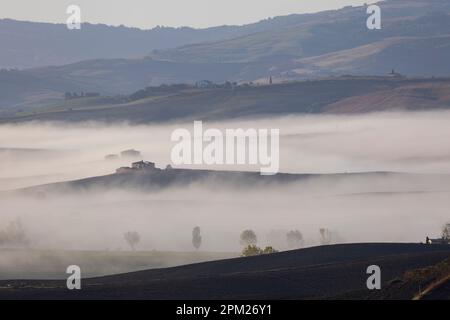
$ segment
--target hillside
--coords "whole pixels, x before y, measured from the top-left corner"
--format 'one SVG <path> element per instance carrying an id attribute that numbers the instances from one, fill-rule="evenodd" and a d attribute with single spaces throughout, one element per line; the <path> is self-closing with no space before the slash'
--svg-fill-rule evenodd
<path id="1" fill-rule="evenodd" d="M 345 299 L 358 299 L 387 300 L 448 300 L 450 297 L 449 291 L 450 277 L 450 257 L 438 263 L 424 267 L 414 268 L 410 268 L 401 275 L 386 282 L 384 288 L 379 291 L 369 292 L 365 290 L 355 291 L 357 292 L 348 293 L 338 298 Z"/>
<path id="2" fill-rule="evenodd" d="M 109 122 L 126 121 L 133 123 L 145 123 L 167 121 L 213 120 L 252 117 L 278 116 L 298 114 L 341 113 L 351 114 L 365 112 L 409 110 L 425 110 L 446 109 L 450 108 L 450 81 L 446 79 L 393 79 L 378 77 L 342 77 L 325 80 L 296 82 L 269 86 L 247 86 L 200 89 L 188 86 L 163 89 L 159 88 L 148 88 L 133 95 L 117 98 L 91 98 L 71 100 L 43 108 L 34 108 L 33 112 L 17 112 L 17 110 L 6 113 L 0 122 L 20 122 L 33 120 L 78 121 L 96 120 Z"/>
<path id="3" fill-rule="evenodd" d="M 59 40 L 44 47 L 50 52 L 46 57 L 57 55 L 61 57 L 53 66 L 28 69 L 21 71 L 5 71 L 0 77 L 0 108 L 17 110 L 52 104 L 67 91 L 99 92 L 104 95 L 129 94 L 142 88 L 163 84 L 186 83 L 190 84 L 206 79 L 216 82 L 265 82 L 271 75 L 276 83 L 287 80 L 314 79 L 325 76 L 356 75 L 384 75 L 393 69 L 409 77 L 445 77 L 450 75 L 450 68 L 447 57 L 450 53 L 450 4 L 444 0 L 387 0 L 379 3 L 383 11 L 382 29 L 373 31 L 366 28 L 366 8 L 362 6 L 302 15 L 293 15 L 271 19 L 240 27 L 220 27 L 201 30 L 160 28 L 156 30 L 145 31 L 97 26 L 86 26 L 86 33 L 100 29 L 109 34 L 100 41 L 94 36 L 76 38 L 74 44 L 81 48 L 92 47 L 88 54 L 76 58 L 72 56 L 79 52 Z M 6 47 L 20 52 L 15 57 L 34 52 L 26 47 L 16 47 L 14 43 Z M 48 36 L 46 26 L 38 25 L 31 34 L 39 33 L 38 40 Z M 42 44 L 32 41 L 37 52 Z M 12 41 L 11 33 L 6 32 L 6 37 Z M 158 39 L 167 39 L 167 43 L 161 44 Z M 108 49 L 108 54 L 101 51 Z M 19 22 L 18 29 L 22 28 Z"/>
<path id="4" fill-rule="evenodd" d="M 44 299 L 48 298 L 69 299 L 73 298 L 94 299 L 227 299 L 324 299 L 342 296 L 349 292 L 361 291 L 363 296 L 353 296 L 354 299 L 364 298 L 367 277 L 366 268 L 373 264 L 379 265 L 382 271 L 383 288 L 392 280 L 402 276 L 406 271 L 432 266 L 448 258 L 450 254 L 450 246 L 414 244 L 347 244 L 316 247 L 267 255 L 202 263 L 178 267 L 145 271 L 83 280 L 81 291 L 67 291 L 64 281 L 21 280 L 0 281 L 0 298 L 5 299 L 25 298 L 32 299 Z"/>
<path id="5" fill-rule="evenodd" d="M 0 280 L 13 279 L 64 279 L 66 276 L 65 269 L 75 261 L 82 269 L 85 276 L 90 277 L 144 270 L 155 268 L 162 268 L 215 260 L 232 258 L 238 256 L 238 253 L 213 252 L 185 252 L 149 251 L 131 251 L 122 249 L 97 251 L 59 250 L 15 249 L 7 249 L 1 248 L 0 253 L 2 257 L 0 264 L 1 271 L 0 276 Z"/>
<path id="6" fill-rule="evenodd" d="M 450 181 L 450 175 L 442 174 L 438 175 L 432 174 L 399 173 L 391 172 L 364 172 L 321 174 L 298 174 L 278 173 L 274 175 L 262 175 L 257 171 L 237 171 L 190 169 L 161 169 L 106 175 L 74 180 L 39 185 L 0 193 L 1 196 L 18 195 L 34 196 L 40 198 L 47 196 L 63 194 L 69 192 L 95 192 L 99 190 L 136 190 L 148 192 L 153 192 L 174 187 L 185 187 L 191 185 L 195 185 L 212 190 L 226 190 L 230 188 L 244 190 L 288 185 L 300 182 L 309 182 L 312 186 L 315 182 L 321 185 L 321 191 L 336 195 L 335 185 L 340 184 L 359 184 L 361 189 L 347 191 L 346 195 L 350 196 L 365 195 L 425 193 L 437 193 L 446 192 Z M 377 183 L 377 189 L 363 188 L 363 186 L 370 186 L 366 180 L 371 178 L 376 179 Z M 437 188 L 436 177 L 440 181 L 439 185 L 441 189 Z M 329 186 L 324 188 L 323 184 Z"/>
<path id="7" fill-rule="evenodd" d="M 167 61 L 209 63 L 217 62 L 234 63 L 260 63 L 266 74 L 281 78 L 302 76 L 306 77 L 319 74 L 365 74 L 382 75 L 390 68 L 395 68 L 410 76 L 441 76 L 450 74 L 445 57 L 449 54 L 450 6 L 447 1 L 391 0 L 378 3 L 382 11 L 382 29 L 375 31 L 369 30 L 365 26 L 367 16 L 364 7 L 350 7 L 335 11 L 328 11 L 315 14 L 309 19 L 283 29 L 273 30 L 247 35 L 242 37 L 209 43 L 188 45 L 179 48 L 155 52 L 150 55 L 155 59 Z M 247 78 L 251 79 L 256 77 L 247 71 Z"/>
<path id="8" fill-rule="evenodd" d="M 196 29 L 188 27 L 175 28 L 167 27 L 157 27 L 153 29 L 147 30 L 122 26 L 117 27 L 99 24 L 84 23 L 81 30 L 68 30 L 65 24 L 42 23 L 4 19 L 0 19 L 0 42 L 3 48 L 0 52 L 0 68 L 17 68 L 21 69 L 68 64 L 84 60 L 103 58 L 105 59 L 141 57 L 156 49 L 164 49 L 173 48 L 189 44 L 228 39 L 266 30 L 288 26 L 305 19 L 301 14 L 273 19 L 269 19 L 241 26 L 220 26 L 201 29 Z"/>
<path id="9" fill-rule="evenodd" d="M 146 171 L 116 174 L 87 178 L 78 180 L 46 184 L 13 191 L 4 192 L 3 195 L 18 192 L 28 195 L 32 195 L 40 197 L 47 194 L 62 193 L 69 191 L 89 191 L 114 189 L 131 190 L 142 190 L 153 191 L 176 186 L 184 186 L 195 183 L 208 185 L 212 188 L 218 188 L 226 186 L 243 189 L 247 187 L 262 187 L 271 184 L 290 183 L 309 178 L 322 176 L 311 174 L 287 174 L 279 173 L 273 176 L 263 176 L 258 172 L 219 171 L 209 170 L 175 169 L 165 170 L 158 169 Z M 325 177 L 345 177 L 346 175 L 335 174 L 337 175 L 322 175 Z M 220 187 L 216 183 L 216 181 L 221 181 Z"/>
<path id="10" fill-rule="evenodd" d="M 441 35 L 443 36 L 423 37 L 396 37 L 388 38 L 365 45 L 360 46 L 353 48 L 313 57 L 297 59 L 289 74 L 300 76 L 307 76 L 311 74 L 350 74 L 361 75 L 368 74 L 379 75 L 384 72 L 387 66 L 391 66 L 403 71 L 409 76 L 424 76 L 428 77 L 437 76 L 446 76 L 450 74 L 450 64 L 445 62 L 445 57 L 450 56 L 450 35 Z"/>

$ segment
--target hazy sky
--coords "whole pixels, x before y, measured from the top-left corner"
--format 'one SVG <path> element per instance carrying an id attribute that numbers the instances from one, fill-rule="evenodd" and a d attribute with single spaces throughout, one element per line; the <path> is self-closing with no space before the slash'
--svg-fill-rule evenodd
<path id="1" fill-rule="evenodd" d="M 66 9 L 68 5 L 75 4 L 81 7 L 82 13 L 82 21 L 94 23 L 102 23 L 110 25 L 124 25 L 142 28 L 151 28 L 159 25 L 176 27 L 181 26 L 204 27 L 228 24 L 243 24 L 257 21 L 265 18 L 296 13 L 306 13 L 338 8 L 348 5 L 358 5 L 375 2 L 370 0 L 227 0 L 96 0 L 41 0 L 37 1 L 23 0 L 0 0 L 0 18 L 8 18 L 20 20 L 51 22 L 65 22 L 67 18 Z"/>

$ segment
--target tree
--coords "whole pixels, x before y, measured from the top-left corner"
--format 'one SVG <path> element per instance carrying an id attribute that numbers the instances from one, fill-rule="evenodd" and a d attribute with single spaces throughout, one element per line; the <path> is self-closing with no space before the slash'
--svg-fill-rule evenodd
<path id="1" fill-rule="evenodd" d="M 327 245 L 331 243 L 331 234 L 330 230 L 329 230 L 325 228 L 321 228 L 320 230 L 319 228 L 320 237 L 320 241 L 321 245 Z"/>
<path id="2" fill-rule="evenodd" d="M 245 247 L 242 252 L 242 256 L 246 257 L 259 255 L 262 254 L 262 250 L 258 247 L 255 245 L 249 245 Z"/>
<path id="3" fill-rule="evenodd" d="M 24 229 L 22 224 L 19 219 L 11 222 L 2 230 L 0 230 L 0 246 L 25 247 L 29 245 L 29 240 Z"/>
<path id="4" fill-rule="evenodd" d="M 296 248 L 300 248 L 303 246 L 304 242 L 302 233 L 298 230 L 290 230 L 286 235 L 286 240 L 289 248 L 293 249 Z"/>
<path id="5" fill-rule="evenodd" d="M 257 241 L 257 237 L 254 231 L 249 229 L 243 231 L 240 236 L 240 241 L 241 245 L 247 246 L 252 245 L 256 245 Z"/>
<path id="6" fill-rule="evenodd" d="M 269 254 L 276 253 L 279 251 L 275 250 L 272 246 L 268 246 L 261 252 L 264 254 Z"/>
<path id="7" fill-rule="evenodd" d="M 138 232 L 134 231 L 129 231 L 124 234 L 124 236 L 125 240 L 134 252 L 135 250 L 135 246 L 139 243 L 140 239 L 140 236 Z"/>
<path id="8" fill-rule="evenodd" d="M 450 240 L 450 223 L 448 223 L 444 225 L 442 231 L 442 239 L 446 240 Z"/>
<path id="9" fill-rule="evenodd" d="M 197 248 L 197 251 L 200 247 L 202 242 L 201 232 L 200 227 L 197 226 L 193 228 L 192 235 L 192 243 L 196 250 Z"/>

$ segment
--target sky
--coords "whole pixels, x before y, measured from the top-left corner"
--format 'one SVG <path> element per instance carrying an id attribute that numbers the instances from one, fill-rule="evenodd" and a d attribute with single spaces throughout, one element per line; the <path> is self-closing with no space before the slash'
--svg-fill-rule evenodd
<path id="1" fill-rule="evenodd" d="M 69 5 L 78 5 L 81 9 L 82 22 L 99 23 L 110 25 L 122 25 L 147 29 L 157 26 L 169 26 L 173 27 L 188 26 L 198 28 L 202 28 L 227 24 L 232 25 L 240 25 L 257 21 L 271 17 L 296 13 L 307 13 L 339 8 L 349 5 L 361 5 L 376 2 L 369 0 L 239 0 L 112 0 L 41 0 L 37 1 L 21 0 L 0 0 L 0 18 L 6 18 L 20 20 L 42 22 L 65 23 L 68 17 L 66 10 Z"/>

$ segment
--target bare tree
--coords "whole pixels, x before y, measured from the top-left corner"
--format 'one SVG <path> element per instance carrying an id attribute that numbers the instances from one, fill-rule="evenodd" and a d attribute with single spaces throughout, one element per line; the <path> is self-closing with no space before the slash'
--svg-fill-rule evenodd
<path id="1" fill-rule="evenodd" d="M 200 227 L 197 226 L 193 228 L 192 235 L 192 243 L 196 250 L 197 248 L 197 251 L 200 247 L 202 242 L 201 232 Z"/>
<path id="2" fill-rule="evenodd" d="M 450 223 L 448 223 L 444 225 L 442 231 L 442 239 L 446 240 L 450 240 Z"/>
<path id="3" fill-rule="evenodd" d="M 12 221 L 2 230 L 0 230 L 0 246 L 24 247 L 28 246 L 30 242 L 28 238 L 21 222 L 18 218 L 16 221 Z"/>
<path id="4" fill-rule="evenodd" d="M 286 235 L 286 240 L 289 248 L 293 249 L 294 248 L 299 248 L 303 247 L 304 242 L 302 233 L 298 230 L 290 230 Z"/>
<path id="5" fill-rule="evenodd" d="M 249 229 L 243 231 L 240 236 L 240 244 L 243 245 L 247 246 L 252 245 L 256 245 L 257 241 L 257 237 L 254 231 Z"/>
<path id="6" fill-rule="evenodd" d="M 134 231 L 129 231 L 124 234 L 124 238 L 127 243 L 131 248 L 134 252 L 135 251 L 135 247 L 140 241 L 140 236 L 138 232 Z"/>
<path id="7" fill-rule="evenodd" d="M 320 237 L 320 241 L 321 245 L 327 245 L 331 243 L 331 240 L 332 236 L 331 231 L 325 228 L 321 228 L 319 229 Z"/>

